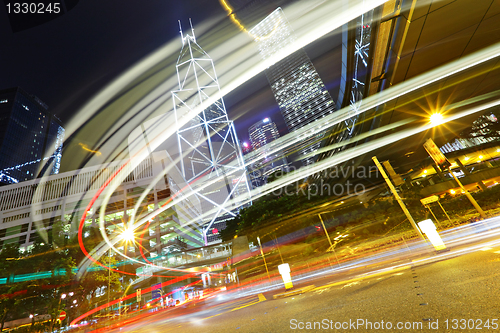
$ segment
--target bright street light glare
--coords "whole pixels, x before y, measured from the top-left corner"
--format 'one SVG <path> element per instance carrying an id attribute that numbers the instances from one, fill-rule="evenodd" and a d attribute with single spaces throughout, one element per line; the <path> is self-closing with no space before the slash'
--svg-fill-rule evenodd
<path id="1" fill-rule="evenodd" d="M 435 113 L 430 116 L 430 120 L 431 124 L 436 125 L 438 125 L 442 123 L 443 119 L 443 115 L 439 113 Z"/>
<path id="2" fill-rule="evenodd" d="M 135 237 L 134 233 L 132 228 L 128 228 L 128 229 L 123 230 L 122 234 L 121 232 L 122 239 L 126 240 L 127 241 L 133 241 Z"/>

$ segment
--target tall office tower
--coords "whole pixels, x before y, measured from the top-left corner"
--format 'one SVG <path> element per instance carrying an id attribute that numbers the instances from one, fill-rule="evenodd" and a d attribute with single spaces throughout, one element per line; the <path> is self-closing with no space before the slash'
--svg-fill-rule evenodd
<path id="1" fill-rule="evenodd" d="M 225 219 L 235 216 L 243 201 L 249 198 L 249 188 L 246 171 L 241 150 L 233 122 L 228 118 L 223 99 L 219 98 L 214 101 L 209 99 L 220 92 L 219 85 L 213 61 L 207 53 L 198 45 L 193 30 L 191 35 L 184 36 L 181 28 L 182 48 L 176 66 L 179 86 L 178 90 L 172 92 L 175 116 L 178 123 L 187 117 L 192 119 L 182 127 L 177 126 L 177 137 L 180 159 L 180 168 L 184 177 L 198 197 L 206 223 L 203 229 L 205 242 L 209 244 L 208 233 L 214 239 L 219 229 L 225 226 Z M 192 116 L 195 109 L 199 110 L 196 115 Z M 211 226 L 215 224 L 220 224 L 219 228 Z"/>
<path id="2" fill-rule="evenodd" d="M 279 138 L 279 133 L 276 125 L 268 116 L 262 120 L 250 126 L 248 130 L 251 143 L 254 150 L 264 147 L 269 143 Z"/>
<path id="3" fill-rule="evenodd" d="M 48 106 L 35 96 L 29 94 L 20 88 L 11 88 L 0 91 L 0 185 L 16 183 L 36 178 L 40 174 L 55 174 L 59 173 L 64 135 L 64 129 L 58 119 L 47 111 Z"/>
<path id="4" fill-rule="evenodd" d="M 335 104 L 311 61 L 303 49 L 300 49 L 268 68 L 265 72 L 286 124 L 290 132 L 295 131 L 310 123 L 322 118 L 336 110 Z M 250 33 L 258 44 L 260 54 L 264 60 L 276 54 L 280 53 L 281 49 L 295 42 L 295 36 L 281 8 L 278 8 L 253 28 Z M 321 146 L 321 142 L 326 132 L 319 132 L 313 137 L 301 144 L 298 150 L 299 157 L 315 151 Z M 308 165 L 315 161 L 315 156 L 303 160 L 303 164 Z"/>
<path id="5" fill-rule="evenodd" d="M 276 125 L 268 116 L 262 120 L 252 125 L 248 130 L 253 149 L 257 155 L 253 155 L 253 159 L 257 159 L 259 160 L 249 166 L 251 183 L 254 188 L 265 184 L 267 177 L 272 173 L 278 170 L 288 171 L 288 164 L 285 156 L 280 152 L 271 154 L 271 153 L 267 147 L 267 144 L 279 138 L 279 133 Z"/>

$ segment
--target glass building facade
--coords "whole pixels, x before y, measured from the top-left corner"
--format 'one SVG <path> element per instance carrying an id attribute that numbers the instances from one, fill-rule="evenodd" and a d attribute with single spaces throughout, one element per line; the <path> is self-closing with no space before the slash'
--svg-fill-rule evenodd
<path id="1" fill-rule="evenodd" d="M 296 131 L 308 124 L 326 116 L 336 110 L 335 104 L 311 61 L 303 49 L 300 49 L 268 68 L 265 72 L 285 122 L 290 132 Z M 284 47 L 295 42 L 295 36 L 281 8 L 278 8 L 253 28 L 250 33 L 258 44 L 259 51 L 263 59 L 267 59 L 275 54 L 279 54 Z M 299 149 L 299 155 L 305 155 L 315 151 L 321 146 L 321 142 L 326 132 L 319 132 L 314 136 L 302 143 Z M 307 166 L 315 161 L 315 157 L 309 157 L 301 161 Z"/>
<path id="2" fill-rule="evenodd" d="M 0 92 L 0 185 L 16 183 L 36 178 L 40 174 L 46 173 L 55 174 L 59 173 L 64 135 L 64 128 L 58 119 L 47 111 L 48 107 L 42 101 L 19 88 L 11 88 Z"/>

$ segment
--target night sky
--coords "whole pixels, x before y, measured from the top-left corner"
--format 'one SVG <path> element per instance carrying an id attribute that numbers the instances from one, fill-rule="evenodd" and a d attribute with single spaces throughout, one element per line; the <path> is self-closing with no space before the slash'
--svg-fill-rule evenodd
<path id="1" fill-rule="evenodd" d="M 104 1 L 79 1 L 76 6 L 65 14 L 44 24 L 13 34 L 4 5 L 0 10 L 0 89 L 19 86 L 28 92 L 37 96 L 49 106 L 50 110 L 66 124 L 81 106 L 126 69 L 166 43 L 176 38 L 179 40 L 179 52 L 181 47 L 177 20 L 182 19 L 185 30 L 191 17 L 196 30 L 197 22 L 211 19 L 222 24 L 228 24 L 227 14 L 217 0 L 151 1 L 108 0 Z M 264 73 L 260 74 L 224 98 L 230 119 L 234 119 L 240 141 L 248 140 L 247 127 L 268 115 L 277 123 L 280 133 L 286 134 L 287 130 Z M 306 50 L 331 94 L 333 99 L 337 99 L 340 70 L 340 34 L 334 32 L 308 46 Z M 209 54 L 211 49 L 201 44 Z M 216 69 L 218 60 L 214 58 Z M 221 78 L 220 85 L 225 85 Z"/>

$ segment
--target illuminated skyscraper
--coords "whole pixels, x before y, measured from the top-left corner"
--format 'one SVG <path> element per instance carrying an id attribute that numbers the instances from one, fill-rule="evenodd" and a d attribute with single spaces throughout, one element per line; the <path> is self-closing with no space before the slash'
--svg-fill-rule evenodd
<path id="1" fill-rule="evenodd" d="M 271 142 L 279 138 L 280 136 L 276 125 L 268 116 L 262 120 L 252 125 L 248 130 L 253 149 L 257 154 L 251 158 L 259 160 L 257 162 L 249 166 L 250 180 L 253 188 L 260 186 L 266 183 L 267 176 L 278 170 L 288 171 L 288 162 L 281 152 L 271 154 L 267 146 Z"/>
<path id="2" fill-rule="evenodd" d="M 276 125 L 268 116 L 262 120 L 252 125 L 248 130 L 253 149 L 255 150 L 265 146 L 270 142 L 274 141 L 275 139 L 279 138 L 279 133 Z"/>
<path id="3" fill-rule="evenodd" d="M 47 111 L 48 106 L 35 96 L 29 94 L 20 88 L 10 88 L 0 92 L 0 185 L 10 184 L 33 179 L 40 174 L 45 174 L 47 169 L 51 168 L 48 174 L 55 174 L 59 173 L 64 135 L 64 129 L 58 119 Z"/>
<path id="4" fill-rule="evenodd" d="M 199 199 L 206 223 L 203 229 L 205 242 L 209 243 L 208 235 L 210 230 L 213 239 L 219 230 L 213 223 L 222 223 L 227 218 L 236 215 L 236 211 L 241 207 L 241 202 L 249 197 L 249 187 L 241 150 L 234 126 L 232 121 L 228 119 L 223 99 L 210 100 L 220 89 L 213 61 L 207 53 L 198 45 L 193 31 L 191 35 L 183 35 L 181 30 L 181 35 L 183 46 L 176 65 L 179 86 L 178 90 L 172 92 L 176 122 L 180 121 L 190 113 L 191 121 L 177 130 L 177 138 L 180 158 L 180 168 L 184 177 L 196 194 Z M 192 111 L 197 108 L 202 111 L 192 118 Z"/>
<path id="5" fill-rule="evenodd" d="M 265 72 L 286 124 L 290 132 L 296 131 L 306 125 L 328 115 L 336 110 L 335 104 L 312 63 L 303 49 L 300 49 L 268 68 Z M 280 52 L 281 49 L 295 42 L 295 36 L 281 8 L 278 8 L 253 28 L 250 33 L 258 44 L 259 50 L 262 58 L 266 59 Z M 326 132 L 320 132 L 315 136 L 302 143 L 299 149 L 299 155 L 305 155 L 315 151 L 320 147 Z M 302 160 L 305 165 L 315 162 L 315 156 Z"/>

